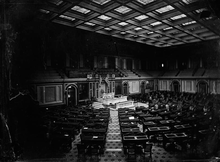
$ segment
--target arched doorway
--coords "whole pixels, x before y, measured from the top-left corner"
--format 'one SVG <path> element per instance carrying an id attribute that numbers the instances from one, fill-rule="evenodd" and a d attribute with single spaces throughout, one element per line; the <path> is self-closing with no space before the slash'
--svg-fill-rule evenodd
<path id="1" fill-rule="evenodd" d="M 145 94 L 145 89 L 146 85 L 145 87 L 146 83 L 147 82 L 143 81 L 141 83 L 141 94 Z"/>
<path id="2" fill-rule="evenodd" d="M 126 82 L 124 83 L 123 84 L 123 95 L 128 95 L 128 83 Z"/>
<path id="3" fill-rule="evenodd" d="M 67 95 L 67 105 L 69 106 L 73 106 L 77 105 L 77 87 L 76 86 L 72 84 L 73 85 L 69 85 L 66 89 Z"/>
<path id="4" fill-rule="evenodd" d="M 204 94 L 208 93 L 208 83 L 204 81 L 199 81 L 197 85 L 197 92 L 202 93 L 206 93 Z"/>
<path id="5" fill-rule="evenodd" d="M 171 84 L 171 91 L 176 92 L 180 92 L 180 83 L 177 81 L 173 81 Z"/>

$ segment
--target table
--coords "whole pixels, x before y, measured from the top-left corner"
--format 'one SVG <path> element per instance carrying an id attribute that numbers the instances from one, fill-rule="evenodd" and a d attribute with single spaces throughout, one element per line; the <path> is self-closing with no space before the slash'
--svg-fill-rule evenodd
<path id="1" fill-rule="evenodd" d="M 152 121 L 147 121 L 149 122 L 143 122 L 143 131 L 144 131 L 149 127 L 153 127 L 157 125 L 156 123 Z"/>
<path id="2" fill-rule="evenodd" d="M 183 124 L 181 125 L 174 125 L 174 127 L 175 129 L 179 130 L 191 128 L 193 127 L 189 124 Z"/>
<path id="3" fill-rule="evenodd" d="M 170 129 L 170 127 L 166 126 L 162 126 L 158 127 L 149 127 L 148 130 L 149 134 L 157 133 L 162 132 L 169 131 Z"/>
<path id="4" fill-rule="evenodd" d="M 81 142 L 87 144 L 85 145 L 94 144 L 100 144 L 98 145 L 103 146 L 105 143 L 105 136 L 104 135 L 94 136 L 90 136 L 83 135 L 79 136 L 81 137 Z"/>
<path id="5" fill-rule="evenodd" d="M 109 118 L 95 118 L 93 119 L 88 120 L 91 122 L 108 122 Z"/>
<path id="6" fill-rule="evenodd" d="M 94 134 L 101 134 L 99 133 L 104 134 L 105 134 L 107 130 L 106 128 L 101 128 L 97 129 L 85 127 L 82 128 L 82 133 L 85 134 L 91 133 Z"/>
<path id="7" fill-rule="evenodd" d="M 146 117 L 145 116 L 144 121 L 155 121 L 162 120 L 162 117 L 158 116 L 154 117 Z"/>
<path id="8" fill-rule="evenodd" d="M 186 133 L 182 132 L 178 133 L 176 133 L 164 134 L 164 138 L 163 143 L 164 149 L 166 147 L 166 143 L 169 141 L 173 141 L 171 142 L 177 141 L 181 141 L 182 143 L 182 140 L 188 137 Z"/>
<path id="9" fill-rule="evenodd" d="M 126 118 L 128 119 L 119 119 L 119 122 L 139 122 L 139 119 L 137 118 L 132 119 Z"/>
<path id="10" fill-rule="evenodd" d="M 142 114 L 144 113 L 138 115 L 140 118 L 151 117 L 154 115 L 148 114 Z"/>
<path id="11" fill-rule="evenodd" d="M 148 140 L 148 139 L 147 135 L 142 135 L 140 136 L 123 136 L 123 140 L 122 138 L 123 145 L 126 145 L 130 143 L 141 144 L 143 144 L 147 142 Z"/>
<path id="12" fill-rule="evenodd" d="M 174 124 L 176 122 L 173 120 L 163 120 L 159 121 L 161 123 L 159 124 L 166 125 Z"/>
<path id="13" fill-rule="evenodd" d="M 121 130 L 122 134 L 125 133 L 141 133 L 139 128 L 122 128 Z"/>
<path id="14" fill-rule="evenodd" d="M 166 111 L 162 112 L 160 112 L 159 115 L 164 118 L 169 116 L 171 113 L 172 112 Z"/>
<path id="15" fill-rule="evenodd" d="M 161 108 L 157 109 L 151 109 L 149 112 L 152 114 L 157 114 L 161 112 L 167 110 L 164 108 Z"/>
<path id="16" fill-rule="evenodd" d="M 121 122 L 120 125 L 121 128 L 138 128 L 137 123 L 131 122 Z"/>

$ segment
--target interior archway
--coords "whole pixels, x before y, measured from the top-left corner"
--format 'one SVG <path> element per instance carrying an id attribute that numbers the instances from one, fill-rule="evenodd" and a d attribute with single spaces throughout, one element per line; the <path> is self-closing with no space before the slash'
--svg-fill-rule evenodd
<path id="1" fill-rule="evenodd" d="M 123 84 L 123 95 L 128 95 L 128 83 L 126 82 L 124 83 Z"/>
<path id="2" fill-rule="evenodd" d="M 144 82 L 145 81 L 141 82 L 141 94 L 144 94 L 145 93 L 145 89 L 146 85 L 145 87 L 146 83 Z"/>
<path id="3" fill-rule="evenodd" d="M 77 87 L 74 85 L 70 85 L 66 88 L 67 92 L 67 105 L 69 106 L 73 106 L 77 105 Z"/>
<path id="4" fill-rule="evenodd" d="M 177 81 L 173 81 L 171 84 L 171 91 L 178 92 L 180 92 L 180 83 Z"/>
<path id="5" fill-rule="evenodd" d="M 197 92 L 202 93 L 206 93 L 204 94 L 208 93 L 208 86 L 207 82 L 203 81 L 199 81 L 197 85 Z"/>

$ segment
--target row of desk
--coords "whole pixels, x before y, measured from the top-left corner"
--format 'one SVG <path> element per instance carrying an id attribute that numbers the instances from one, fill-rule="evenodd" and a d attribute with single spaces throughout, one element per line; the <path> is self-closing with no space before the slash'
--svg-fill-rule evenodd
<path id="1" fill-rule="evenodd" d="M 157 114 L 153 115 L 148 113 L 143 113 L 143 111 L 136 111 L 125 109 L 119 109 L 118 113 L 121 130 L 122 137 L 122 141 L 125 146 L 131 143 L 139 144 L 143 145 L 147 142 L 151 141 L 150 137 L 151 135 L 162 134 L 163 140 L 163 146 L 165 147 L 168 142 L 179 141 L 186 139 L 189 137 L 187 133 L 189 133 L 186 131 L 193 129 L 193 125 L 181 123 L 180 121 L 176 121 L 172 119 L 165 119 Z M 139 125 L 143 125 L 143 132 L 141 131 L 140 130 Z M 162 113 L 159 111 L 157 111 L 157 113 Z"/>

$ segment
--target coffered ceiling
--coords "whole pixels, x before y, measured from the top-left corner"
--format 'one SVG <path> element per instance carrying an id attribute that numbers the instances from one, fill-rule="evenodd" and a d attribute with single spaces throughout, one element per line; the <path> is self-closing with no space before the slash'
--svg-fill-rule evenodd
<path id="1" fill-rule="evenodd" d="M 39 18 L 56 23 L 93 32 L 108 35 L 119 38 L 146 44 L 158 47 L 165 47 L 184 44 L 216 39 L 220 38 L 220 21 L 207 0 L 46 0 L 39 11 Z"/>

